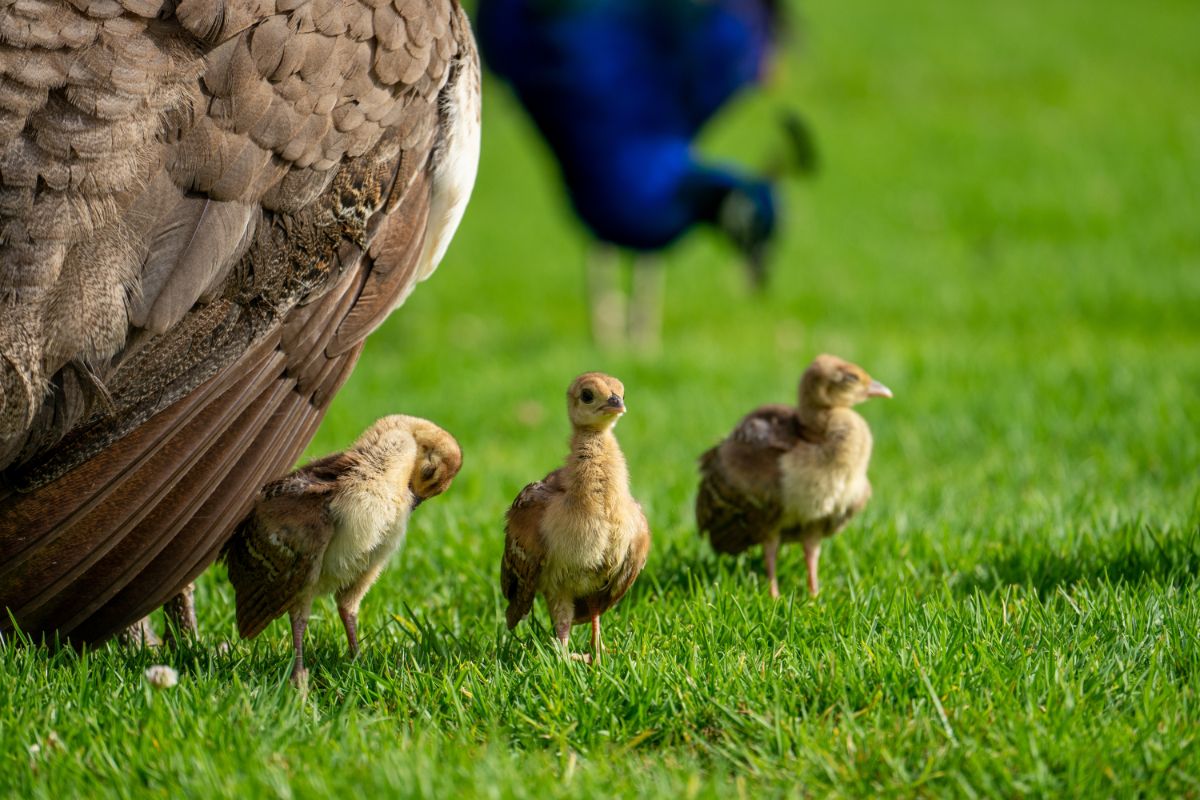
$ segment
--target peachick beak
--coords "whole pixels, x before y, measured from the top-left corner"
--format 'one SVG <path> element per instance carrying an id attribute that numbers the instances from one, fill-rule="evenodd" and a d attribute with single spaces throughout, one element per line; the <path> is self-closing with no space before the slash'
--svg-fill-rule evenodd
<path id="1" fill-rule="evenodd" d="M 427 499 L 413 492 L 413 499 L 412 508 L 414 509 Z"/>
<path id="2" fill-rule="evenodd" d="M 608 398 L 606 405 L 606 409 L 610 409 L 619 412 L 625 412 L 626 408 L 621 397 L 614 393 Z"/>
<path id="3" fill-rule="evenodd" d="M 878 381 L 872 380 L 868 388 L 867 397 L 873 397 L 892 398 L 894 393 L 886 386 Z"/>

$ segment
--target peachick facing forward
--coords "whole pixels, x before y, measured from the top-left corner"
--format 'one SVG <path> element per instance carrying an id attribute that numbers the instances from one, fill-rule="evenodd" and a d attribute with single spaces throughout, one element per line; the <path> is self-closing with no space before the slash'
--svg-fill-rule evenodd
<path id="1" fill-rule="evenodd" d="M 761 543 L 772 597 L 779 597 L 775 560 L 781 542 L 799 541 L 804 545 L 810 594 L 818 594 L 818 563 L 822 539 L 836 534 L 864 507 L 872 491 L 866 475 L 873 441 L 866 421 L 851 407 L 872 397 L 892 397 L 891 391 L 856 365 L 830 355 L 820 355 L 808 366 L 800 382 L 798 407 L 766 405 L 746 415 L 726 439 L 700 457 L 701 482 L 696 503 L 697 525 L 718 552 L 735 554 Z"/>
<path id="2" fill-rule="evenodd" d="M 600 616 L 615 604 L 631 586 L 645 564 L 650 544 L 650 529 L 641 508 L 630 494 L 627 466 L 612 430 L 625 408 L 623 385 L 616 379 L 600 373 L 587 373 L 577 378 L 567 391 L 568 410 L 573 429 L 570 452 L 565 465 L 522 490 L 507 513 L 505 548 L 501 568 L 501 589 L 508 602 L 507 623 L 511 630 L 528 614 L 538 593 L 545 597 L 558 642 L 566 653 L 571 626 L 591 621 L 591 649 L 597 660 L 601 654 Z M 572 653 L 572 658 L 591 663 L 592 656 Z"/>
<path id="3" fill-rule="evenodd" d="M 237 623 L 242 638 L 253 638 L 284 611 L 290 615 L 295 656 L 293 680 L 303 684 L 307 672 L 303 660 L 303 636 L 315 596 L 334 592 L 352 656 L 357 653 L 357 613 L 363 597 L 404 538 L 409 515 L 418 504 L 445 491 L 461 467 L 461 449 L 451 435 L 429 421 L 395 414 L 378 420 L 347 450 L 318 459 L 263 487 L 255 506 L 223 550 L 230 581 L 235 586 Z"/>

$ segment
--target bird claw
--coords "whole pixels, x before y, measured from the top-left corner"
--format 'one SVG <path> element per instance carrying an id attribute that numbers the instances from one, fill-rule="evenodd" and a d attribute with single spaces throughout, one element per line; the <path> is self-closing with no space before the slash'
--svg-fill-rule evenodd
<path id="1" fill-rule="evenodd" d="M 594 660 L 592 654 L 582 653 L 568 653 L 570 660 L 582 662 L 590 666 L 594 663 Z"/>

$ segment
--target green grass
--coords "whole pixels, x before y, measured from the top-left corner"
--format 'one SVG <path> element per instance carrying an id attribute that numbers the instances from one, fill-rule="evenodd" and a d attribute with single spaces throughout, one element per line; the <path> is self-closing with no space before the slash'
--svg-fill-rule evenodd
<path id="1" fill-rule="evenodd" d="M 405 549 L 364 602 L 364 654 L 351 664 L 333 608 L 320 603 L 307 639 L 313 689 L 304 701 L 285 683 L 291 662 L 284 623 L 222 654 L 217 644 L 234 636 L 231 592 L 218 569 L 200 583 L 202 641 L 173 654 L 107 647 L 81 655 L 9 647 L 0 651 L 0 795 L 349 796 L 384 790 L 399 796 L 553 797 L 791 795 L 1200 796 L 1200 483 L 1200 7 L 1193 2 L 837 3 L 807 3 L 804 50 L 787 58 L 769 95 L 746 100 L 711 132 L 710 151 L 762 165 L 778 141 L 772 120 L 783 103 L 804 109 L 819 136 L 824 170 L 815 182 L 787 187 L 787 225 L 769 298 L 751 297 L 725 246 L 704 234 L 672 251 L 665 343 L 661 357 L 601 354 L 587 342 L 582 266 L 585 242 L 563 208 L 551 168 L 501 86 L 488 85 L 483 169 L 470 213 L 442 268 L 375 336 L 310 452 L 342 448 L 376 416 L 399 411 L 431 417 L 459 436 L 467 461 L 451 492 L 419 509 Z M 767 600 L 758 556 L 719 561 L 694 535 L 694 458 L 756 403 L 791 399 L 799 372 L 821 350 L 853 358 L 895 389 L 896 399 L 863 407 L 875 433 L 874 498 L 865 513 L 825 549 L 821 599 L 805 598 L 801 553 L 786 549 L 780 563 L 785 600 Z M 544 613 L 509 635 L 497 586 L 503 513 L 516 491 L 560 462 L 567 436 L 562 392 L 574 374 L 606 369 L 625 381 L 630 409 L 618 432 L 655 536 L 649 564 L 628 597 L 604 619 L 613 656 L 593 670 L 555 658 Z M 155 692 L 141 672 L 162 659 L 180 668 L 179 687 Z"/>

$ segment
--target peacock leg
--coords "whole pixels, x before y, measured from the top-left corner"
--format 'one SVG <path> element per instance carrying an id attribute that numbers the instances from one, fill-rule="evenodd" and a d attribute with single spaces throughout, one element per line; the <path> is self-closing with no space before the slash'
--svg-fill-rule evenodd
<path id="1" fill-rule="evenodd" d="M 634 345 L 642 351 L 655 351 L 660 347 L 665 286 L 665 269 L 662 260 L 655 255 L 644 254 L 637 257 L 634 264 L 631 303 L 629 319 L 630 337 Z"/>
<path id="2" fill-rule="evenodd" d="M 600 347 L 614 347 L 623 344 L 625 339 L 625 329 L 626 301 L 620 285 L 620 267 L 621 255 L 618 249 L 609 245 L 597 245 L 589 254 L 587 262 L 587 276 L 593 341 Z"/>

